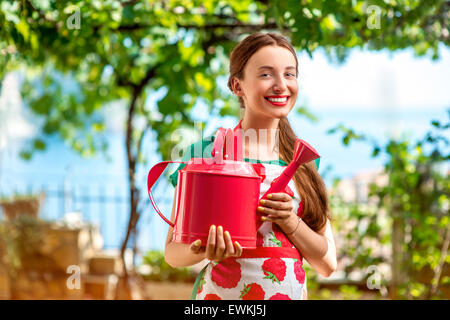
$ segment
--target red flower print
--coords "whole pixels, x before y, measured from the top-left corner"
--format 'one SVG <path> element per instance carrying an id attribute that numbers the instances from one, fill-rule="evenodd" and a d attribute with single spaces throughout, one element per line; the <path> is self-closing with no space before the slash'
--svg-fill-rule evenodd
<path id="1" fill-rule="evenodd" d="M 271 233 L 273 236 L 277 241 L 271 239 L 269 240 L 277 244 L 278 247 L 293 247 L 293 245 L 288 238 L 282 231 L 277 224 L 272 224 L 273 232 Z"/>
<path id="2" fill-rule="evenodd" d="M 211 279 L 219 286 L 225 288 L 234 288 L 237 284 L 241 278 L 241 267 L 240 263 L 236 261 L 236 258 L 228 258 L 223 260 L 213 267 L 211 273 Z"/>
<path id="3" fill-rule="evenodd" d="M 296 277 L 296 278 L 300 284 L 304 284 L 305 280 L 305 272 L 303 268 L 302 267 L 302 260 L 300 259 L 298 260 L 296 260 L 294 264 L 294 273 Z"/>
<path id="4" fill-rule="evenodd" d="M 253 283 L 246 285 L 244 283 L 244 288 L 241 292 L 240 298 L 243 300 L 263 300 L 265 295 L 265 293 L 263 289 L 260 285 L 255 283 Z"/>
<path id="5" fill-rule="evenodd" d="M 271 258 L 266 260 L 265 260 L 262 266 L 263 271 L 266 276 L 264 279 L 271 279 L 272 283 L 275 282 L 279 283 L 284 280 L 286 273 L 286 265 L 284 261 L 282 259 L 278 258 Z"/>
<path id="6" fill-rule="evenodd" d="M 285 294 L 278 293 L 274 295 L 269 298 L 268 300 L 292 300 L 289 296 Z"/>
<path id="7" fill-rule="evenodd" d="M 222 300 L 218 295 L 214 294 L 207 294 L 206 296 L 205 294 L 204 300 Z"/>

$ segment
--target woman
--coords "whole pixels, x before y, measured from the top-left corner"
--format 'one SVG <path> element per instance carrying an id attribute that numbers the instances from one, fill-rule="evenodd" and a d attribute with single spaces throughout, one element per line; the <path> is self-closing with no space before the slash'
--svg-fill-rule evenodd
<path id="1" fill-rule="evenodd" d="M 328 277 L 336 270 L 336 250 L 332 232 L 326 186 L 317 171 L 319 161 L 301 165 L 283 193 L 273 193 L 270 198 L 260 203 L 261 225 L 258 230 L 256 249 L 243 250 L 239 243 L 232 241 L 232 235 L 220 226 L 211 226 L 207 242 L 203 245 L 199 239 L 190 245 L 172 242 L 173 229 L 169 228 L 165 250 L 165 259 L 173 267 L 193 265 L 208 258 L 209 262 L 201 272 L 194 288 L 195 299 L 306 299 L 306 278 L 302 265 L 303 257 L 321 275 Z M 237 127 L 246 132 L 255 132 L 257 139 L 242 139 L 244 160 L 264 164 L 266 176 L 261 185 L 260 195 L 264 194 L 272 182 L 292 159 L 296 137 L 286 117 L 294 106 L 298 95 L 298 63 L 294 47 L 283 37 L 275 33 L 254 33 L 242 40 L 233 50 L 230 57 L 230 72 L 228 87 L 238 98 L 244 115 Z M 207 137 L 201 141 L 202 156 L 209 155 L 215 137 Z M 184 155 L 183 160 L 198 156 L 189 151 L 197 150 L 193 144 Z M 185 164 L 181 164 L 171 177 L 175 186 L 178 172 Z M 174 218 L 174 209 L 172 209 L 172 222 Z"/>

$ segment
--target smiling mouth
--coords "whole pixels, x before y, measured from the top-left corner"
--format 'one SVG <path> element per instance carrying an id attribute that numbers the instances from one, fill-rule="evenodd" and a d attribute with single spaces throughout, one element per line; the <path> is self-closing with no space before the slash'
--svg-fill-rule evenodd
<path id="1" fill-rule="evenodd" d="M 263 97 L 272 104 L 278 106 L 282 106 L 286 105 L 288 100 L 291 97 L 288 96 L 280 98 L 275 98 Z"/>

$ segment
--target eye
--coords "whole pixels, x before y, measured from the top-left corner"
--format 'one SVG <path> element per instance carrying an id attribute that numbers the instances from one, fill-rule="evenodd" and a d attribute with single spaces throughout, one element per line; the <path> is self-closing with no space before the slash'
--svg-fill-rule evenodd
<path id="1" fill-rule="evenodd" d="M 270 74 L 269 73 L 265 73 L 260 76 L 263 77 L 270 76 Z"/>
<path id="2" fill-rule="evenodd" d="M 287 73 L 287 75 L 294 77 L 295 77 L 295 74 L 291 73 Z"/>

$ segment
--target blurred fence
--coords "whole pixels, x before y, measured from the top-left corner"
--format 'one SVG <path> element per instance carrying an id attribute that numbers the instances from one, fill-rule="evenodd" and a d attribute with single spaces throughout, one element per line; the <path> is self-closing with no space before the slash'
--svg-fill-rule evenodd
<path id="1" fill-rule="evenodd" d="M 68 213 L 78 213 L 84 222 L 88 222 L 98 227 L 102 235 L 104 243 L 103 249 L 119 249 L 122 243 L 127 229 L 130 206 L 129 190 L 126 185 L 106 183 L 100 184 L 82 184 L 51 183 L 39 185 L 32 184 L 16 186 L 0 184 L 0 191 L 11 190 L 18 194 L 26 195 L 45 193 L 45 198 L 41 206 L 39 216 L 43 219 L 53 221 L 63 221 Z M 155 212 L 151 204 L 146 190 L 142 190 L 141 202 L 142 214 L 139 224 L 138 247 L 142 250 L 157 247 L 161 236 L 161 226 L 160 222 L 152 223 Z M 164 178 L 153 190 L 160 209 L 170 213 L 172 202 L 172 192 L 166 192 L 171 187 Z M 5 196 L 4 192 L 0 196 Z"/>

